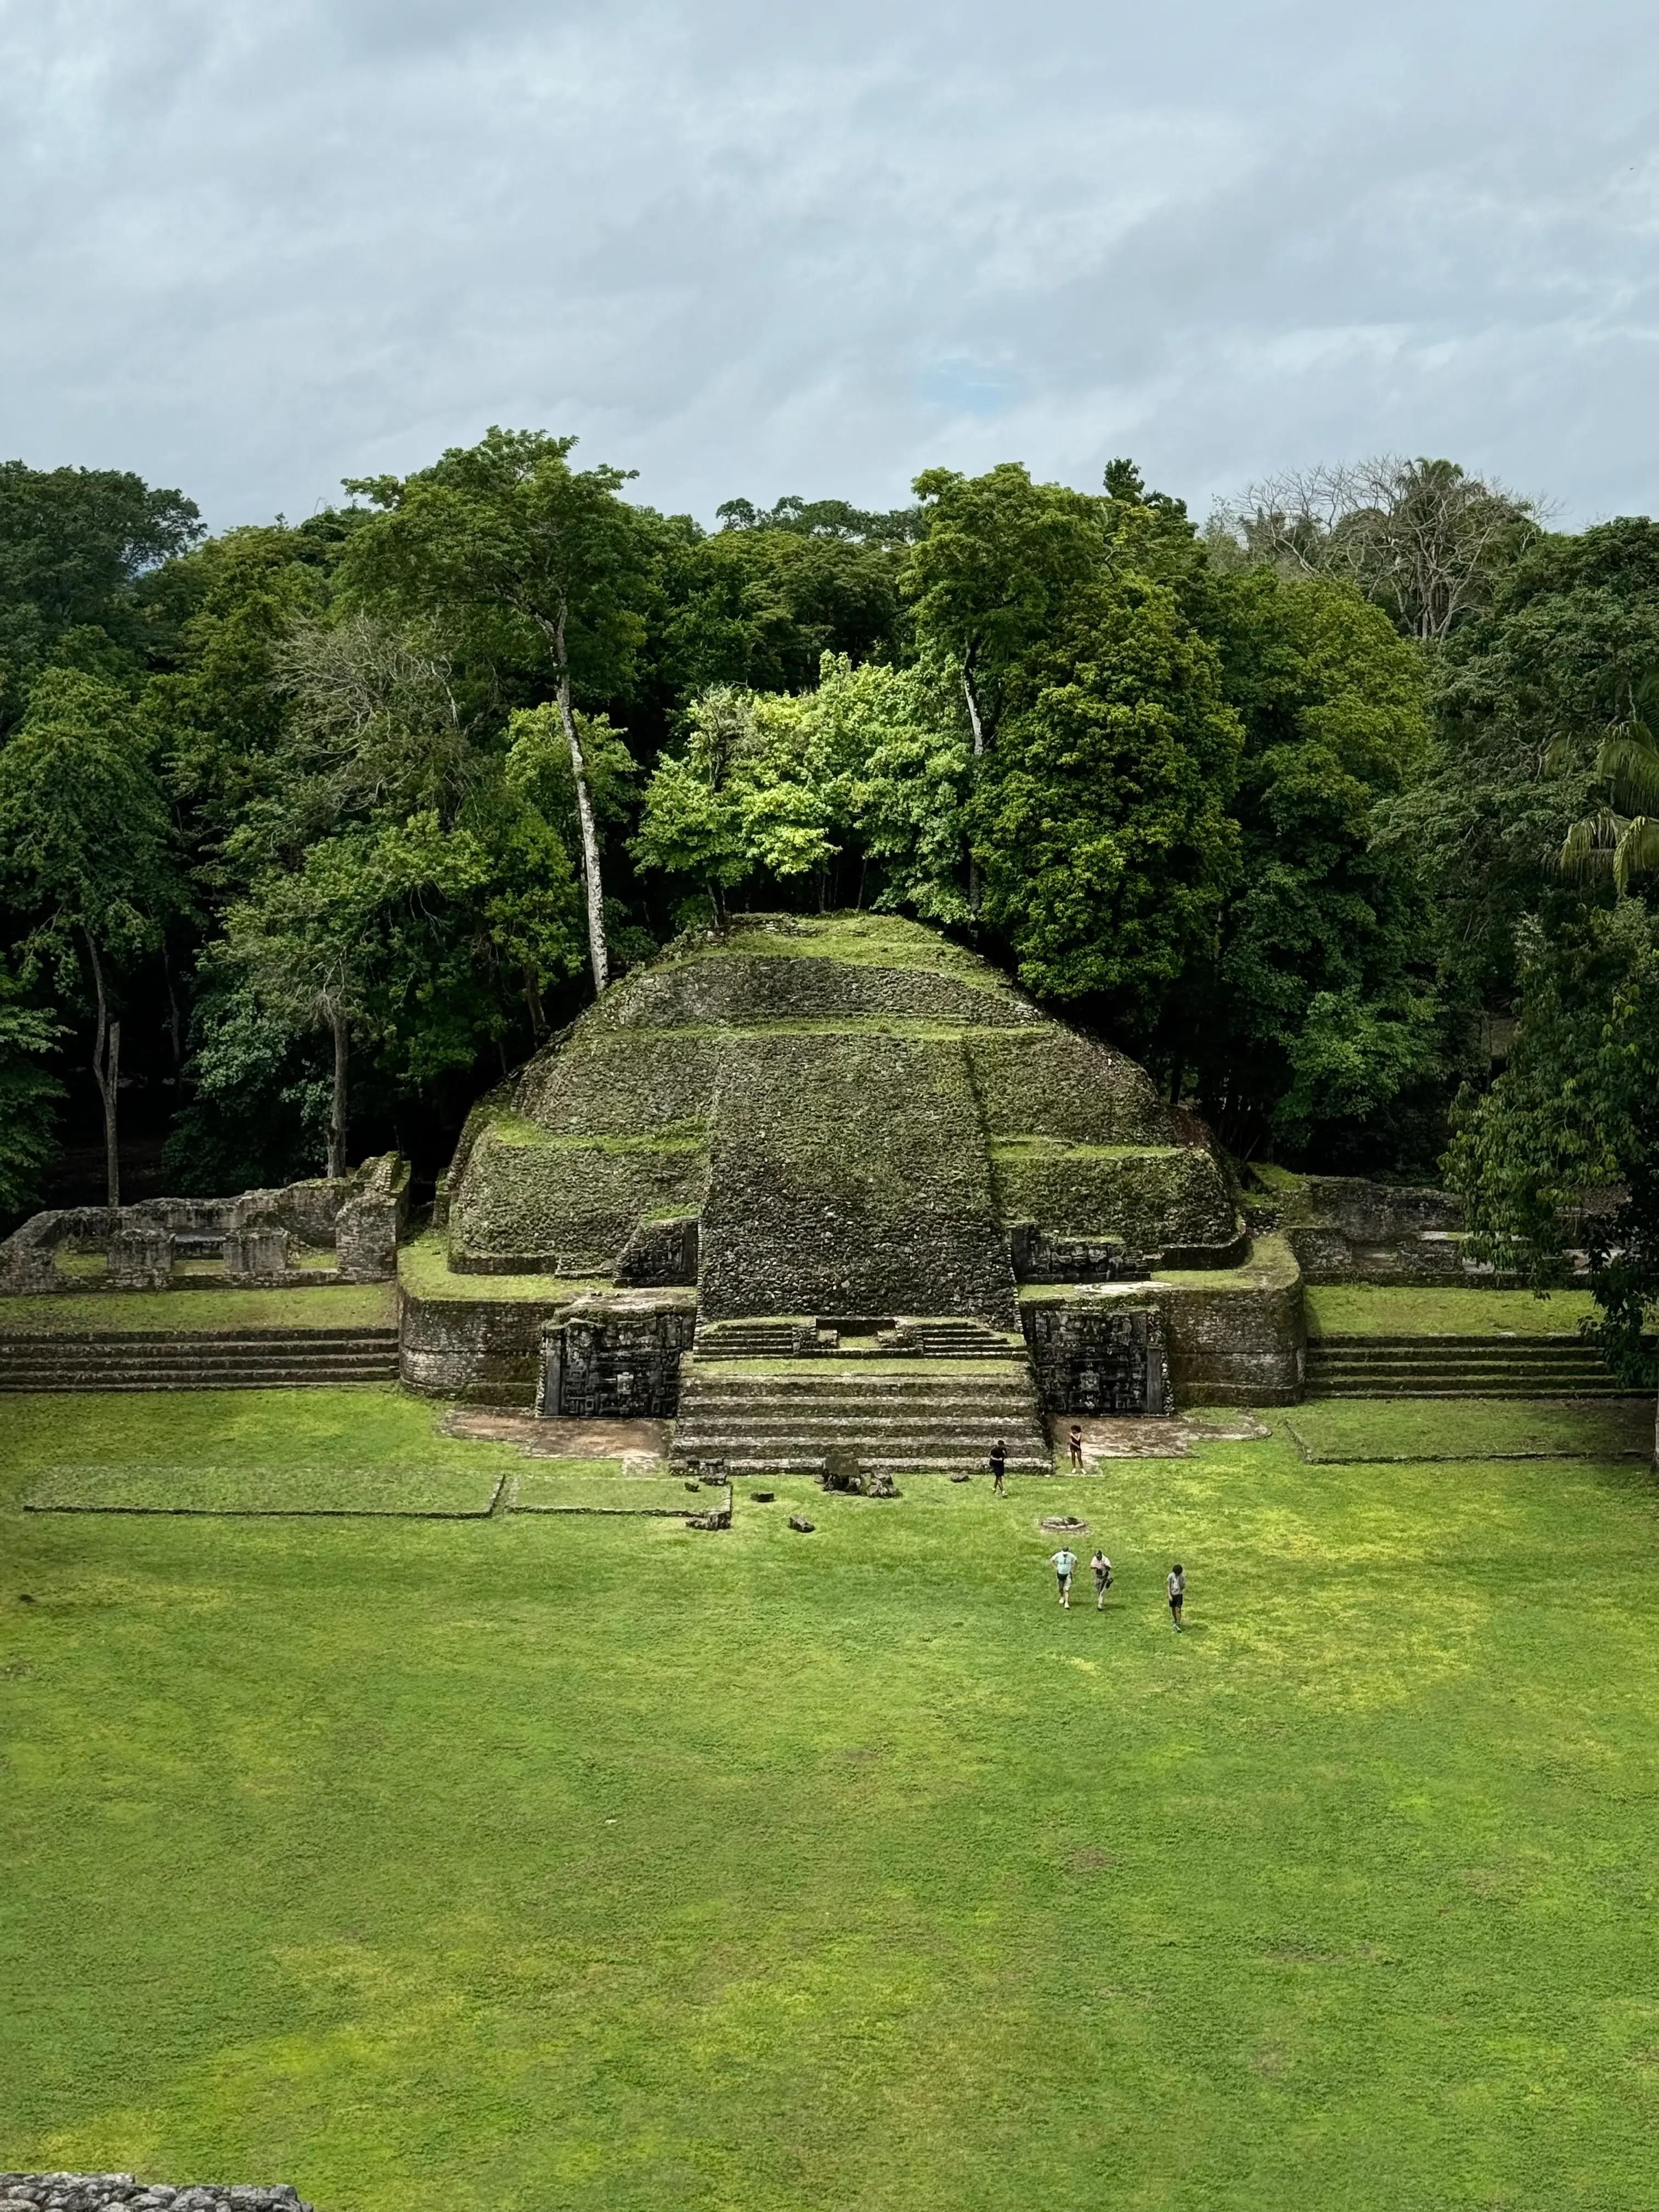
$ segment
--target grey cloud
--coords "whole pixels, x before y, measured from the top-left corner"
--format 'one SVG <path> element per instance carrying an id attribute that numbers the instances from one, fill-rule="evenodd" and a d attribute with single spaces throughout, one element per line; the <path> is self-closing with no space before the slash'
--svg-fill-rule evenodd
<path id="1" fill-rule="evenodd" d="M 720 497 L 793 490 L 896 501 L 917 468 L 1018 458 L 1081 483 L 1126 449 L 1195 507 L 1273 466 L 1386 448 L 1449 453 L 1558 499 L 1571 519 L 1653 505 L 1659 462 L 1645 399 L 1655 344 L 1659 168 L 1646 153 L 1656 70 L 1632 0 L 1360 11 L 1314 1 L 1000 5 L 530 4 L 530 0 L 61 0 L 0 6 L 0 361 L 7 453 L 130 465 L 195 492 L 216 526 L 329 500 L 343 475 L 416 465 L 495 420 L 580 431 L 585 454 L 640 467 L 640 496 L 708 516 Z"/>

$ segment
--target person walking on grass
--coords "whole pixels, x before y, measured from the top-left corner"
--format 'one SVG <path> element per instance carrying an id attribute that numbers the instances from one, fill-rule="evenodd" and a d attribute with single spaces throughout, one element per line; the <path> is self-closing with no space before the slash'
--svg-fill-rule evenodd
<path id="1" fill-rule="evenodd" d="M 1184 1568 L 1181 1563 L 1176 1562 L 1167 1578 L 1168 1601 L 1175 1630 L 1179 1633 L 1182 1628 L 1182 1609 L 1184 1600 Z"/>
<path id="2" fill-rule="evenodd" d="M 1097 1610 L 1103 1610 L 1104 1595 L 1112 1585 L 1113 1573 L 1110 1559 L 1098 1546 L 1091 1562 L 1097 1591 Z"/>
<path id="3" fill-rule="evenodd" d="M 1083 1433 L 1080 1425 L 1073 1423 L 1070 1430 L 1068 1440 L 1071 1472 L 1079 1473 L 1083 1472 Z"/>
<path id="4" fill-rule="evenodd" d="M 1060 1606 L 1069 1611 L 1072 1580 L 1077 1562 L 1077 1555 L 1063 1545 L 1051 1558 L 1050 1562 L 1056 1571 Z"/>
<path id="5" fill-rule="evenodd" d="M 1005 1439 L 999 1438 L 993 1446 L 988 1459 L 988 1465 L 994 1479 L 994 1495 L 1006 1496 L 1005 1480 L 1006 1456 L 1006 1447 Z"/>

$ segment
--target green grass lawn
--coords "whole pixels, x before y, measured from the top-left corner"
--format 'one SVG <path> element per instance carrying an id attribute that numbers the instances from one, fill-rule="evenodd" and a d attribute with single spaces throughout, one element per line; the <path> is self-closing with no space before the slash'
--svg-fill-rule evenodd
<path id="1" fill-rule="evenodd" d="M 1307 1467 L 1284 1437 L 1200 1445 L 1191 1461 L 1117 1461 L 1063 1487 L 1117 1564 L 1110 1608 L 1057 1611 L 1036 1492 L 915 1479 L 897 1502 L 832 1498 L 789 1480 L 718 1534 L 648 1518 L 510 1514 L 459 1522 L 3 1514 L 0 1585 L 0 2100 L 7 2165 L 295 2181 L 325 2212 L 1231 2212 L 1231 2208 L 1565 2212 L 1652 2203 L 1658 2098 L 1659 1492 L 1644 1466 L 1592 1461 Z M 308 1465 L 527 1468 L 508 1448 L 436 1438 L 433 1407 L 370 1393 L 0 1401 L 0 1489 L 15 1500 L 54 1466 Z M 1189 1568 L 1188 1633 L 1171 1634 L 1161 1583 L 1172 1555 Z"/>
<path id="2" fill-rule="evenodd" d="M 0 1337 L 22 1334 L 71 1334 L 96 1330 L 143 1332 L 286 1328 L 377 1328 L 392 1326 L 397 1319 L 395 1287 L 391 1283 L 262 1290 L 174 1289 L 155 1292 L 82 1291 L 46 1296 L 0 1298 Z"/>
<path id="3" fill-rule="evenodd" d="M 1540 1456 L 1650 1456 L 1655 1443 L 1655 1406 L 1651 1397 L 1581 1401 L 1334 1399 L 1305 1403 L 1272 1417 L 1300 1444 L 1307 1459 L 1317 1462 L 1448 1460 Z"/>
<path id="4" fill-rule="evenodd" d="M 1346 1285 L 1308 1286 L 1305 1293 L 1308 1334 L 1314 1338 L 1340 1334 L 1490 1335 L 1506 1332 L 1527 1337 L 1555 1334 L 1576 1337 L 1579 1323 L 1595 1310 L 1589 1291 L 1556 1291 L 1543 1298 L 1530 1291 L 1428 1286 L 1395 1287 Z"/>
<path id="5" fill-rule="evenodd" d="M 723 1509 L 731 1502 L 729 1488 L 711 1486 L 689 1490 L 683 1478 L 623 1475 L 617 1462 L 553 1462 L 528 1468 L 517 1476 L 510 1495 L 513 1510 L 536 1513 L 593 1513 L 680 1516 Z"/>
<path id="6" fill-rule="evenodd" d="M 198 1515 L 411 1515 L 465 1518 L 489 1513 L 506 1478 L 477 1469 L 463 1474 L 316 1465 L 178 1468 L 140 1463 L 118 1466 L 56 1465 L 41 1476 L 27 1495 L 26 1510 L 39 1511 L 179 1513 Z"/>

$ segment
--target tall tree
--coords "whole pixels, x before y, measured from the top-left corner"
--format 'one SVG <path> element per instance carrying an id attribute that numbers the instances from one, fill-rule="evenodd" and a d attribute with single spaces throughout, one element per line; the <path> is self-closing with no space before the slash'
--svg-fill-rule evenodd
<path id="1" fill-rule="evenodd" d="M 983 757 L 1002 713 L 1012 676 L 1032 646 L 1049 635 L 1075 587 L 1098 573 L 1105 557 L 1105 540 L 1096 502 L 1063 486 L 1034 484 L 1024 465 L 1006 463 L 974 479 L 939 468 L 915 478 L 926 531 L 909 556 L 902 583 L 914 607 L 920 646 L 947 659 L 956 668 L 972 730 L 975 757 Z"/>
<path id="2" fill-rule="evenodd" d="M 1429 740 L 1423 657 L 1347 585 L 1322 576 L 1291 580 L 1259 568 L 1220 581 L 1212 605 L 1226 692 L 1242 716 L 1245 738 L 1235 813 L 1242 829 L 1242 870 L 1223 911 L 1216 966 L 1191 976 L 1170 1050 L 1195 1066 L 1206 1115 L 1233 1151 L 1250 1158 L 1269 1145 L 1304 1152 L 1317 1131 L 1322 1156 L 1381 1124 L 1409 1087 L 1437 1077 L 1440 1049 L 1432 914 L 1409 848 L 1376 844 L 1376 811 L 1419 773 Z M 1444 1132 L 1425 1127 L 1422 1143 L 1431 1158 Z"/>
<path id="3" fill-rule="evenodd" d="M 1403 634 L 1424 643 L 1437 643 L 1490 598 L 1497 578 L 1540 532 L 1535 506 L 1499 485 L 1470 476 L 1450 460 L 1385 455 L 1356 463 L 1287 471 L 1249 487 L 1237 503 L 1218 508 L 1212 536 L 1291 574 L 1329 574 L 1346 580 L 1388 613 Z"/>
<path id="4" fill-rule="evenodd" d="M 63 1033 L 62 1027 L 46 1011 L 29 1004 L 15 978 L 0 969 L 0 1216 L 14 1213 L 38 1195 L 40 1176 L 52 1152 L 52 1110 L 62 1088 L 41 1063 Z"/>
<path id="5" fill-rule="evenodd" d="M 974 848 L 984 872 L 986 918 L 1006 935 L 1025 985 L 1042 998 L 1095 1001 L 1121 1033 L 1145 1039 L 1188 963 L 1212 951 L 1222 900 L 1237 875 L 1238 831 L 1229 813 L 1242 739 L 1237 717 L 1223 696 L 1218 654 L 1185 623 L 1170 591 L 1129 571 L 1075 592 L 1064 624 L 1012 674 L 998 744 L 986 757 L 970 808 Z"/>
<path id="6" fill-rule="evenodd" d="M 189 547 L 202 534 L 197 507 L 177 490 L 154 489 L 130 472 L 67 467 L 40 471 L 17 460 L 0 464 L 0 727 L 15 720 L 26 702 L 28 684 L 48 659 L 59 657 L 83 665 L 91 659 L 106 673 L 138 671 L 143 619 L 133 587 L 145 573 Z"/>
<path id="7" fill-rule="evenodd" d="M 1607 792 L 1596 757 L 1609 734 L 1628 720 L 1659 666 L 1659 522 L 1626 517 L 1577 534 L 1541 537 L 1498 580 L 1491 605 L 1456 629 L 1435 658 L 1430 676 L 1434 738 L 1422 775 L 1396 800 L 1387 803 L 1380 834 L 1410 854 L 1422 870 L 1439 920 L 1443 992 L 1474 1012 L 1510 1009 L 1516 994 L 1516 931 L 1526 916 L 1575 910 L 1577 900 L 1565 887 L 1554 861 L 1573 823 L 1590 815 Z"/>
<path id="8" fill-rule="evenodd" d="M 1656 1363 L 1648 1322 L 1659 1298 L 1659 922 L 1641 900 L 1623 897 L 1611 906 L 1586 907 L 1552 929 L 1530 924 L 1521 933 L 1522 1011 L 1510 1063 L 1483 1097 L 1466 1100 L 1447 1163 L 1449 1182 L 1465 1197 L 1474 1253 L 1545 1290 L 1568 1279 L 1571 1250 L 1587 1250 L 1598 1315 L 1593 1331 L 1607 1359 L 1629 1384 L 1652 1387 Z"/>
<path id="9" fill-rule="evenodd" d="M 580 823 L 590 960 L 596 993 L 606 988 L 610 968 L 599 839 L 575 707 L 580 697 L 599 706 L 626 690 L 646 629 L 639 607 L 647 586 L 649 541 L 641 519 L 617 495 L 633 473 L 603 465 L 577 472 L 568 463 L 576 439 L 492 428 L 477 447 L 449 449 L 432 467 L 408 477 L 355 480 L 347 488 L 367 496 L 381 512 L 348 542 L 340 570 L 348 592 L 416 614 L 467 624 L 487 652 L 493 632 L 511 653 L 537 642 L 548 669 L 568 750 Z"/>
<path id="10" fill-rule="evenodd" d="M 159 945 L 164 918 L 182 902 L 170 850 L 171 824 L 130 703 L 123 694 L 82 672 L 47 670 L 33 686 L 24 720 L 0 752 L 0 877 L 30 925 L 21 947 L 25 977 L 52 963 L 61 990 L 72 991 L 82 965 L 95 1011 L 92 1069 L 103 1109 L 109 1206 L 119 1205 L 118 1096 L 120 1064 L 119 967 Z"/>

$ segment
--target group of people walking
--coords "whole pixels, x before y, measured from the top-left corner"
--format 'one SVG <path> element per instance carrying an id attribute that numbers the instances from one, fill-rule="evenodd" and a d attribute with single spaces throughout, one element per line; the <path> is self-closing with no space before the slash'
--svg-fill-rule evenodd
<path id="1" fill-rule="evenodd" d="M 1072 1585 L 1078 1563 L 1078 1554 L 1064 1545 L 1049 1558 L 1057 1577 L 1059 1603 L 1062 1609 L 1070 1610 Z M 1176 1561 L 1166 1578 L 1167 1598 L 1175 1631 L 1182 1631 L 1185 1580 L 1183 1565 Z M 1102 1548 L 1097 1547 L 1090 1564 L 1094 1577 L 1097 1610 L 1103 1610 L 1106 1593 L 1111 1588 L 1114 1577 L 1111 1561 Z"/>
<path id="2" fill-rule="evenodd" d="M 1070 1610 L 1072 1583 L 1078 1563 L 1078 1555 L 1065 1545 L 1049 1557 L 1057 1576 L 1059 1603 L 1062 1609 Z M 1176 1561 L 1166 1577 L 1166 1595 L 1174 1628 L 1178 1633 L 1183 1627 L 1185 1577 L 1182 1563 Z M 1113 1583 L 1113 1564 L 1102 1548 L 1097 1547 L 1090 1563 L 1095 1583 L 1097 1610 L 1104 1610 L 1105 1595 Z M 988 1457 L 995 1495 L 1006 1496 L 1006 1444 L 1004 1439 L 998 1439 Z M 1073 1423 L 1067 1438 L 1072 1470 L 1080 1472 L 1083 1466 L 1083 1432 L 1080 1425 Z"/>

